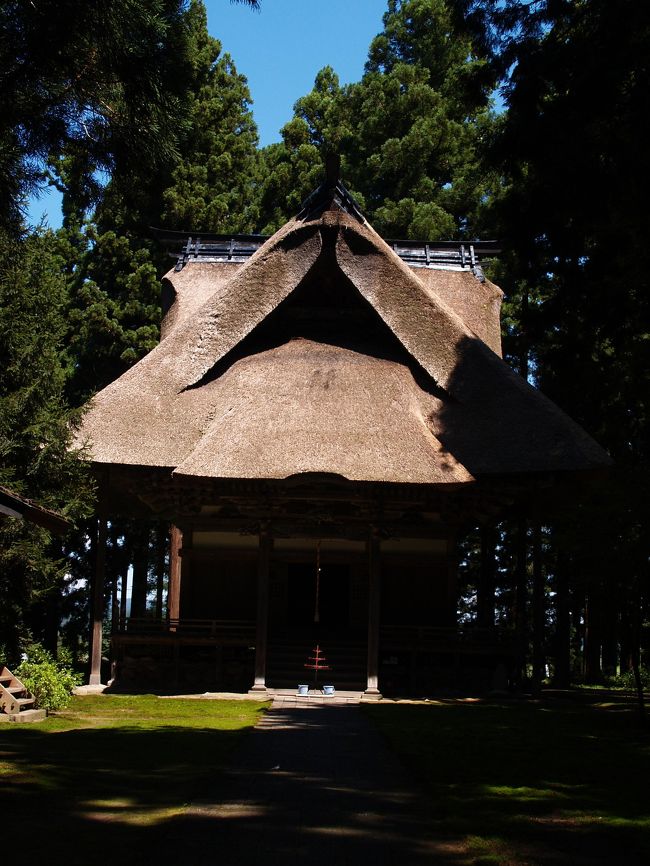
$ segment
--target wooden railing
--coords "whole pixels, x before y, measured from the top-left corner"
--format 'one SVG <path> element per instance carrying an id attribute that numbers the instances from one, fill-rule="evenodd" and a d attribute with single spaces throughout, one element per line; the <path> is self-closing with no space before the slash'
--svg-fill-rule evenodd
<path id="1" fill-rule="evenodd" d="M 186 619 L 172 619 L 138 618 L 130 617 L 120 621 L 114 633 L 118 635 L 147 636 L 192 637 L 212 639 L 216 642 L 229 642 L 254 643 L 256 626 L 254 621 L 246 620 Z"/>
<path id="2" fill-rule="evenodd" d="M 380 644 L 382 651 L 437 651 L 484 652 L 492 650 L 510 651 L 514 645 L 514 636 L 511 630 L 495 628 L 490 629 L 468 626 L 460 627 L 413 626 L 407 625 L 385 625 L 380 628 Z M 115 637 L 127 639 L 132 636 L 141 640 L 148 637 L 155 639 L 193 639 L 223 644 L 254 645 L 256 630 L 255 622 L 250 620 L 174 619 L 138 618 L 130 617 L 120 621 L 114 633 Z"/>

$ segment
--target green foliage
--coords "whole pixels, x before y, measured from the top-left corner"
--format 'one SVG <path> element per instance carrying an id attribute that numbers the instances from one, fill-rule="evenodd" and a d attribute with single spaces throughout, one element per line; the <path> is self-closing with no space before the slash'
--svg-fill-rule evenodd
<path id="1" fill-rule="evenodd" d="M 313 92 L 296 102 L 294 118 L 282 128 L 283 141 L 279 144 L 273 144 L 260 151 L 259 182 L 260 231 L 265 234 L 274 232 L 299 211 L 302 203 L 323 181 L 323 153 L 328 146 L 334 150 L 343 137 L 338 121 L 345 111 L 337 76 L 330 67 L 326 67 L 317 74 Z"/>
<path id="2" fill-rule="evenodd" d="M 63 597 L 69 572 L 86 579 L 90 566 L 82 518 L 89 513 L 92 493 L 85 467 L 69 449 L 75 418 L 66 401 L 78 407 L 153 348 L 159 339 L 160 306 L 158 277 L 169 263 L 149 236 L 149 225 L 160 225 L 166 215 L 172 225 L 241 231 L 249 228 L 256 139 L 245 81 L 207 32 L 205 9 L 200 0 L 121 0 L 112 4 L 63 3 L 54 17 L 43 5 L 17 1 L 3 5 L 0 15 L 0 71 L 4 83 L 0 97 L 0 346 L 4 363 L 0 373 L 0 482 L 65 514 L 81 525 L 69 544 L 53 541 L 45 530 L 10 518 L 0 528 L 0 589 L 3 594 L 0 635 L 14 657 L 30 634 L 55 636 L 58 617 L 79 628 L 80 612 L 65 609 L 74 596 Z M 19 212 L 25 197 L 47 175 L 63 194 L 64 229 L 22 238 Z"/>
<path id="3" fill-rule="evenodd" d="M 0 353 L 4 362 L 0 368 L 0 483 L 76 521 L 89 513 L 92 501 L 92 485 L 80 454 L 70 449 L 72 431 L 77 415 L 68 408 L 64 397 L 67 369 L 63 348 L 66 325 L 64 315 L 67 301 L 66 286 L 52 233 L 37 233 L 18 239 L 0 235 Z M 0 616 L 0 636 L 14 658 L 29 629 L 30 609 L 64 581 L 65 569 L 60 543 L 54 542 L 47 530 L 11 517 L 0 524 L 0 590 L 3 600 Z"/>
<path id="4" fill-rule="evenodd" d="M 502 177 L 503 185 L 488 218 L 507 250 L 494 276 L 506 293 L 504 347 L 508 359 L 611 452 L 618 468 L 595 497 L 586 492 L 579 503 L 566 503 L 556 547 L 569 564 L 572 605 L 590 611 L 587 632 L 596 648 L 587 678 L 598 676 L 601 641 L 620 643 L 622 655 L 641 640 L 640 623 L 650 597 L 647 532 L 650 474 L 648 399 L 650 392 L 650 287 L 645 261 L 648 185 L 644 171 L 650 98 L 650 19 L 647 6 L 628 0 L 618 4 L 595 0 L 571 3 L 470 0 L 454 0 L 455 11 L 464 17 L 463 26 L 503 78 L 507 112 L 495 131 L 486 155 L 491 169 Z"/>
<path id="5" fill-rule="evenodd" d="M 47 474 L 33 493 L 53 479 L 48 473 L 58 474 L 68 440 L 67 421 L 62 399 L 65 371 L 60 354 L 65 326 L 63 316 L 65 300 L 65 283 L 59 272 L 59 263 L 55 257 L 51 234 L 28 236 L 17 243 L 6 236 L 0 238 L 0 335 L 3 363 L 0 373 L 0 454 L 3 462 L 0 468 L 0 478 L 4 484 L 20 483 L 20 471 L 41 481 L 41 473 Z"/>
<path id="6" fill-rule="evenodd" d="M 349 89 L 350 113 L 354 123 L 353 145 L 345 150 L 352 187 L 363 195 L 371 221 L 384 236 L 436 239 L 471 233 L 480 206 L 489 189 L 477 166 L 479 149 L 491 123 L 488 107 L 493 75 L 486 62 L 476 56 L 470 39 L 456 30 L 447 0 L 390 0 L 384 19 L 384 31 L 372 42 L 363 80 Z"/>
<path id="7" fill-rule="evenodd" d="M 160 288 L 156 266 L 150 243 L 110 230 L 98 234 L 92 225 L 78 235 L 74 253 L 78 258 L 69 276 L 70 303 L 68 310 L 68 325 L 67 344 L 73 370 L 68 390 L 74 403 L 79 406 L 97 390 L 104 387 L 153 348 L 159 340 L 160 304 Z M 69 245 L 69 234 L 64 230 L 58 234 L 61 245 Z M 86 246 L 81 253 L 79 241 Z"/>
<path id="8" fill-rule="evenodd" d="M 253 185 L 256 165 L 257 130 L 250 110 L 251 99 L 245 78 L 238 73 L 229 54 L 222 55 L 219 42 L 208 35 L 205 9 L 202 3 L 194 2 L 186 14 L 193 47 L 193 80 L 188 95 L 188 131 L 181 144 L 181 158 L 172 175 L 172 182 L 163 193 L 164 209 L 162 219 L 166 227 L 198 231 L 249 232 L 256 220 L 256 210 L 251 208 L 254 195 Z"/>
<path id="9" fill-rule="evenodd" d="M 65 661 L 58 661 L 46 650 L 38 644 L 31 644 L 26 647 L 26 657 L 15 671 L 16 675 L 34 696 L 36 708 L 51 710 L 59 710 L 64 708 L 70 703 L 73 688 L 81 683 L 82 675 L 74 672 Z"/>
<path id="10" fill-rule="evenodd" d="M 634 671 L 630 670 L 624 672 L 609 680 L 610 684 L 614 687 L 624 688 L 625 690 L 635 692 L 637 687 Z M 646 667 L 640 667 L 640 676 L 642 687 L 645 691 L 650 691 L 650 670 Z"/>
<path id="11" fill-rule="evenodd" d="M 489 95 L 495 78 L 488 64 L 475 56 L 470 39 L 456 30 L 447 0 L 390 0 L 384 19 L 384 30 L 371 44 L 365 74 L 360 82 L 341 88 L 333 70 L 327 67 L 318 73 L 312 92 L 295 103 L 293 120 L 282 129 L 283 141 L 262 153 L 261 204 L 263 231 L 272 230 L 297 211 L 300 202 L 322 179 L 322 155 L 330 150 L 342 153 L 342 177 L 372 223 L 384 236 L 436 239 L 471 235 L 475 231 L 486 199 L 492 194 L 493 178 L 480 169 L 479 155 L 490 135 L 493 120 L 489 112 Z"/>
<path id="12" fill-rule="evenodd" d="M 0 100 L 0 174 L 2 187 L 0 221 L 15 216 L 21 195 L 29 192 L 41 176 L 47 157 L 65 152 L 77 155 L 87 187 L 96 187 L 96 170 L 127 172 L 141 165 L 163 166 L 178 155 L 178 133 L 183 124 L 183 96 L 190 66 L 183 0 L 121 0 L 101 4 L 72 0 L 58 5 L 54 16 L 49 5 L 12 0 L 0 8 L 0 67 L 3 83 Z"/>
<path id="13" fill-rule="evenodd" d="M 159 276 L 169 268 L 169 261 L 151 238 L 150 225 L 191 230 L 240 232 L 251 230 L 257 214 L 253 191 L 257 136 L 249 105 L 250 97 L 244 77 L 238 75 L 229 55 L 220 56 L 220 43 L 208 35 L 205 7 L 200 0 L 192 0 L 182 16 L 188 64 L 184 80 L 184 120 L 176 136 L 177 157 L 161 167 L 145 162 L 138 165 L 116 165 L 94 213 L 88 211 L 93 197 L 87 193 L 75 154 L 66 151 L 52 166 L 64 195 L 65 226 L 57 235 L 69 282 L 68 345 L 72 375 L 68 388 L 70 399 L 78 406 L 129 368 L 158 344 L 161 313 Z"/>

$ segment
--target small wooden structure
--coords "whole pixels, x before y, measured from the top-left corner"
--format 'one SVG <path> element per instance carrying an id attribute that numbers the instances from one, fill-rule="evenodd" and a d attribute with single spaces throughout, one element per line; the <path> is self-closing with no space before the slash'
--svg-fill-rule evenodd
<path id="1" fill-rule="evenodd" d="M 296 686 L 307 649 L 325 642 L 339 688 L 361 687 L 369 699 L 379 697 L 381 687 L 405 691 L 452 684 L 466 664 L 491 671 L 511 655 L 507 638 L 494 631 L 458 628 L 455 541 L 463 527 L 498 516 L 505 507 L 608 464 L 608 457 L 588 435 L 501 360 L 499 314 L 502 292 L 482 276 L 477 245 L 385 242 L 367 223 L 341 184 L 329 182 L 310 198 L 300 214 L 269 239 L 202 237 L 187 240 L 176 268 L 163 279 L 166 310 L 160 346 L 94 398 L 79 436 L 89 446 L 102 489 L 97 598 L 101 598 L 106 516 L 131 515 L 172 524 L 167 618 L 122 622 L 113 638 L 118 678 L 168 676 L 190 687 L 250 688 L 262 693 L 270 686 Z M 95 613 L 95 651 L 91 682 L 99 682 L 98 637 L 101 625 L 100 604 Z"/>
<path id="2" fill-rule="evenodd" d="M 36 503 L 29 499 L 19 495 L 5 486 L 0 485 L 0 521 L 10 517 L 23 519 L 40 526 L 56 534 L 63 535 L 72 527 L 72 523 L 61 515 Z"/>
<path id="3" fill-rule="evenodd" d="M 29 722 L 43 721 L 47 714 L 45 710 L 34 708 L 35 698 L 20 680 L 4 665 L 0 664 L 0 721 Z"/>

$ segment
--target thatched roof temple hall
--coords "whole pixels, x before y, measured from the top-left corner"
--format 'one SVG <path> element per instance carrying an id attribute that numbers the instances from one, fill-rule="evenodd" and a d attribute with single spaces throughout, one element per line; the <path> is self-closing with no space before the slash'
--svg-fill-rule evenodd
<path id="1" fill-rule="evenodd" d="M 172 525 L 166 616 L 120 619 L 113 636 L 118 681 L 193 689 L 294 688 L 304 680 L 306 659 L 319 644 L 331 668 L 326 678 L 339 688 L 363 689 L 366 696 L 443 686 L 471 665 L 489 674 L 509 656 L 492 631 L 470 635 L 457 629 L 455 541 L 463 527 L 496 518 L 508 508 L 609 463 L 606 453 L 564 413 L 510 369 L 500 356 L 500 290 L 483 277 L 478 258 L 490 245 L 387 243 L 369 226 L 340 183 L 325 183 L 307 202 L 302 212 L 269 239 L 205 237 L 186 241 L 177 266 L 163 279 L 166 312 L 159 346 L 94 398 L 81 430 L 100 480 L 101 500 L 96 597 L 101 599 L 106 520 L 120 515 Z M 100 603 L 96 604 L 92 682 L 99 682 Z"/>

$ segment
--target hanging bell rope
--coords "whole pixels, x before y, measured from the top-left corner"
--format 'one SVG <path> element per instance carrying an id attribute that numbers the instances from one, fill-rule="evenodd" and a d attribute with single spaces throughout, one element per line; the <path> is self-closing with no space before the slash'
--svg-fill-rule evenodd
<path id="1" fill-rule="evenodd" d="M 319 623 L 320 619 L 319 607 L 320 585 L 320 577 L 321 569 L 320 562 L 321 540 L 318 538 L 316 549 L 316 573 L 315 596 L 314 623 Z"/>

